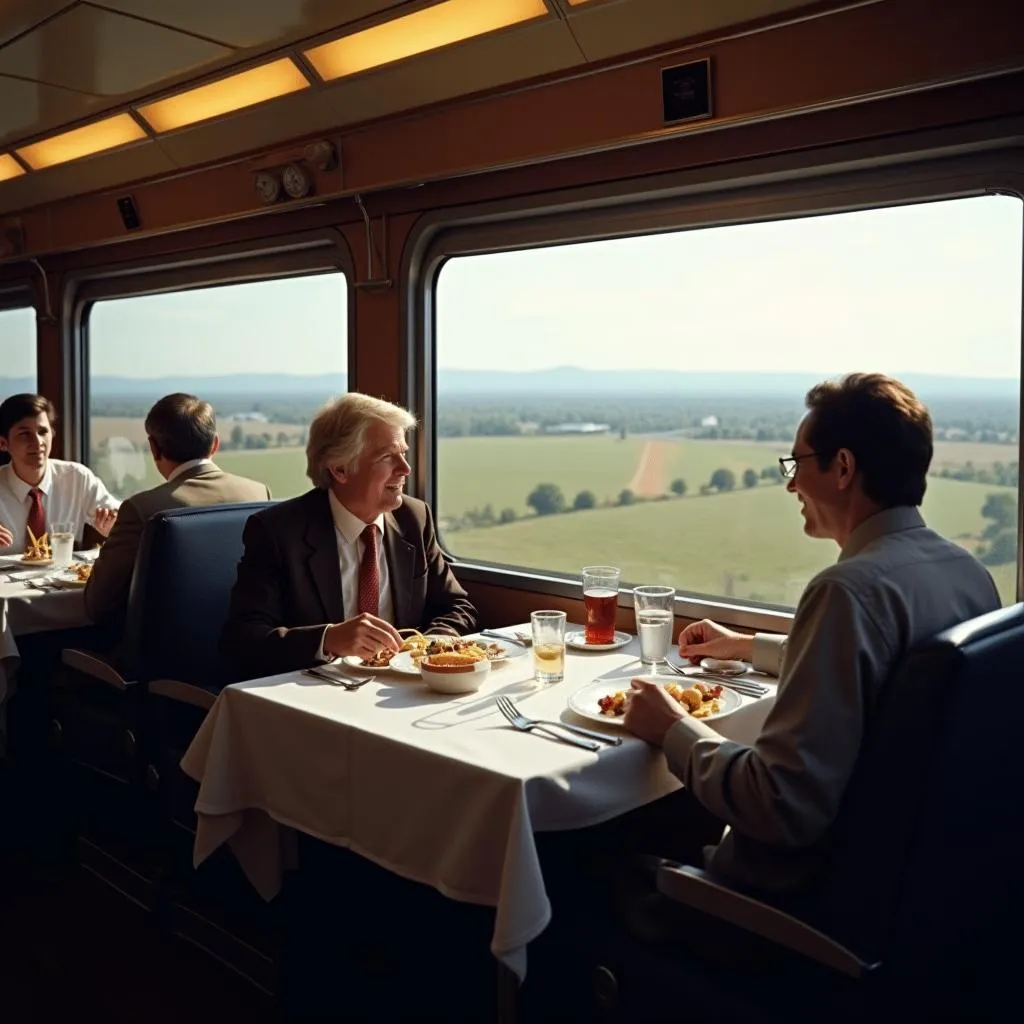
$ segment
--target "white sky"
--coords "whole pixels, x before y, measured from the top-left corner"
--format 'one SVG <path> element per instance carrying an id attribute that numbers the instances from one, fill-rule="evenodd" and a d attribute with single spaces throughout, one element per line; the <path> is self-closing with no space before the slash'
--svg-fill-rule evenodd
<path id="1" fill-rule="evenodd" d="M 1022 202 L 1012 197 L 990 196 L 905 207 L 454 259 L 443 268 L 438 283 L 438 361 L 441 368 L 534 369 L 571 365 L 603 369 L 635 368 L 710 371 L 843 372 L 855 367 L 897 374 L 912 371 L 971 377 L 1019 377 L 1021 357 Z M 326 275 L 97 303 L 90 324 L 92 374 L 137 377 L 231 374 L 236 372 L 314 374 L 346 369 L 346 291 L 340 275 Z M 34 374 L 34 325 L 31 313 L 0 313 L 0 377 Z"/>

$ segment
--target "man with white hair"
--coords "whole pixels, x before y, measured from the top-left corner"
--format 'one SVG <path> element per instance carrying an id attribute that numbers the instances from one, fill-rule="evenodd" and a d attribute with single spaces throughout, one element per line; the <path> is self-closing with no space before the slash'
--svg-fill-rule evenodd
<path id="1" fill-rule="evenodd" d="M 251 516 L 244 530 L 244 549 L 221 641 L 222 654 L 241 679 L 286 672 L 351 654 L 364 658 L 400 646 L 399 627 L 459 635 L 477 628 L 477 612 L 447 564 L 436 537 L 432 516 L 426 503 L 403 494 L 408 473 L 406 433 L 416 425 L 413 416 L 403 408 L 363 394 L 349 393 L 325 405 L 310 425 L 307 447 L 307 474 L 315 486 L 309 492 Z"/>

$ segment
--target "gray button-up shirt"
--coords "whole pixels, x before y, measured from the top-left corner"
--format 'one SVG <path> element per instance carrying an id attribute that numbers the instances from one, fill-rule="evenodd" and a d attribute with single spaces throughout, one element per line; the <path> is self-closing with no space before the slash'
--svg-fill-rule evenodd
<path id="1" fill-rule="evenodd" d="M 882 687 L 909 649 L 947 628 L 1001 606 L 991 575 L 970 553 L 926 527 L 916 507 L 886 509 L 865 521 L 851 534 L 836 564 L 819 573 L 804 590 L 788 638 L 761 634 L 754 637 L 754 667 L 780 675 L 777 698 L 753 747 L 727 740 L 703 723 L 686 717 L 670 729 L 663 744 L 670 768 L 704 805 L 730 826 L 720 845 L 705 849 L 708 869 L 749 887 L 775 892 L 796 888 L 821 862 L 823 840 L 834 819 L 857 758 L 866 719 Z"/>

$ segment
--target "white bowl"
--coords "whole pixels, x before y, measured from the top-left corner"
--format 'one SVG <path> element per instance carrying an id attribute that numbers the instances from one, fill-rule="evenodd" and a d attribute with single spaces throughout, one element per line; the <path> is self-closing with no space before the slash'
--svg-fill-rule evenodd
<path id="1" fill-rule="evenodd" d="M 429 688 L 437 692 L 447 694 L 465 694 L 475 692 L 482 685 L 485 674 L 490 671 L 491 663 L 487 659 L 465 666 L 449 667 L 432 669 L 421 662 L 420 669 L 423 680 Z"/>

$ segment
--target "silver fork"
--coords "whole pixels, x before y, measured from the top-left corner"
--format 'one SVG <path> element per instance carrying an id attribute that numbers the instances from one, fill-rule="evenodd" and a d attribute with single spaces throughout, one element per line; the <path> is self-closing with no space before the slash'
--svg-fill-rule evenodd
<path id="1" fill-rule="evenodd" d="M 766 695 L 769 691 L 767 687 L 751 681 L 741 681 L 711 673 L 702 672 L 718 684 L 747 696 L 758 698 Z M 697 678 L 686 673 L 670 661 L 666 660 L 662 664 L 666 665 L 675 674 L 688 678 Z"/>
<path id="2" fill-rule="evenodd" d="M 555 739 L 592 751 L 598 751 L 600 747 L 599 743 L 554 731 L 558 727 L 570 733 L 578 731 L 588 736 L 616 745 L 621 744 L 621 739 L 614 737 L 607 737 L 600 734 L 555 722 L 545 722 L 529 719 L 522 715 L 511 701 L 507 698 L 500 696 L 496 698 L 497 706 L 510 725 L 519 731 L 530 732 L 534 729 Z"/>
<path id="3" fill-rule="evenodd" d="M 355 691 L 375 679 L 376 675 L 370 675 L 358 679 L 338 674 L 330 674 L 315 668 L 311 667 L 303 670 L 303 673 L 342 687 L 349 691 Z"/>

